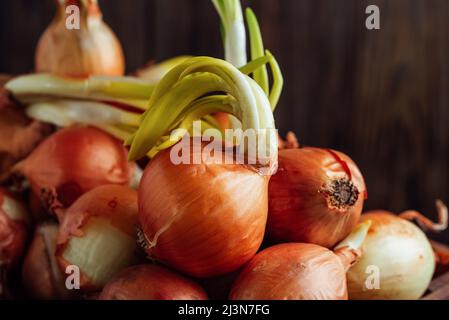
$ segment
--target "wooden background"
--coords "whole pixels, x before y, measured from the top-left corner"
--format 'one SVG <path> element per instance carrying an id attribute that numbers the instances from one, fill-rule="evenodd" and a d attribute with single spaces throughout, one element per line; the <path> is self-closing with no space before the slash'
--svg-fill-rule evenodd
<path id="1" fill-rule="evenodd" d="M 266 45 L 277 57 L 284 71 L 286 87 L 275 118 L 281 131 L 294 130 L 303 144 L 339 149 L 351 155 L 363 171 L 369 188 L 369 198 L 366 209 L 381 208 L 399 212 L 406 209 L 417 209 L 435 218 L 434 199 L 439 197 L 449 203 L 449 71 L 449 0 L 254 0 L 243 2 L 251 5 L 260 19 Z M 218 19 L 209 0 L 100 0 L 105 18 L 121 40 L 126 54 L 128 70 L 131 72 L 151 59 L 159 60 L 181 54 L 222 56 L 222 48 L 218 27 Z M 13 73 L 27 72 L 33 70 L 33 52 L 39 36 L 51 19 L 54 11 L 53 0 L 0 0 L 0 72 Z M 365 9 L 370 3 L 381 7 L 381 31 L 368 31 L 365 27 Z M 449 233 L 438 236 L 449 242 Z"/>

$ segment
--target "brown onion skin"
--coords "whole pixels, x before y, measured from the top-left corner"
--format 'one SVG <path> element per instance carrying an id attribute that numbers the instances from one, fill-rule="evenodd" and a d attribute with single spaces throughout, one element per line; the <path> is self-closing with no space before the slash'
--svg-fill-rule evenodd
<path id="1" fill-rule="evenodd" d="M 99 300 L 207 300 L 208 298 L 204 290 L 197 284 L 191 280 L 175 273 L 163 267 L 149 264 L 144 265 L 140 265 L 128 268 L 124 270 L 115 278 L 106 285 L 99 297 Z"/>
<path id="2" fill-rule="evenodd" d="M 73 263 L 64 259 L 64 250 L 73 237 L 83 237 L 83 226 L 92 218 L 103 218 L 110 221 L 111 225 L 120 230 L 131 237 L 136 237 L 135 227 L 137 224 L 137 192 L 128 187 L 116 185 L 105 185 L 94 189 L 86 193 L 82 196 L 66 211 L 61 216 L 60 226 L 57 239 L 56 252 L 56 259 L 63 274 L 67 267 Z M 96 284 L 91 283 L 90 279 L 83 274 L 81 269 L 80 287 L 86 292 L 91 292 L 99 289 Z"/>
<path id="3" fill-rule="evenodd" d="M 45 224 L 37 227 L 34 236 L 23 263 L 22 272 L 22 278 L 26 294 L 29 298 L 42 300 L 65 299 L 74 298 L 73 293 L 65 288 L 63 279 L 56 264 L 55 253 L 54 249 L 56 245 L 56 239 L 58 226 L 55 224 Z"/>
<path id="4" fill-rule="evenodd" d="M 60 202 L 68 208 L 79 196 L 96 187 L 107 184 L 127 185 L 132 175 L 133 166 L 127 160 L 127 151 L 119 141 L 99 129 L 88 127 L 72 127 L 60 130 L 46 139 L 23 161 L 16 166 L 15 170 L 27 177 L 30 182 L 33 191 L 39 198 L 43 189 L 54 189 Z"/>
<path id="5" fill-rule="evenodd" d="M 147 252 L 151 257 L 184 273 L 199 278 L 207 278 L 226 274 L 236 270 L 252 258 L 260 247 L 264 235 L 267 213 L 267 193 L 269 177 L 260 175 L 251 168 L 236 164 L 226 165 L 217 163 L 207 164 L 189 164 L 173 165 L 170 159 L 170 150 L 166 150 L 155 157 L 146 168 L 139 189 L 139 217 L 140 225 L 147 240 L 154 244 L 147 243 Z M 154 241 L 155 236 L 162 228 L 167 229 Z"/>
<path id="6" fill-rule="evenodd" d="M 0 173 L 0 185 L 8 180 L 11 174 L 11 168 L 20 161 L 28 156 L 31 152 L 44 138 L 50 134 L 52 130 L 51 126 L 28 118 L 22 108 L 12 101 L 9 94 L 6 89 L 2 88 L 2 84 L 0 84 Z"/>
<path id="7" fill-rule="evenodd" d="M 23 255 L 28 237 L 28 222 L 25 220 L 13 220 L 8 213 L 3 211 L 3 202 L 6 196 L 12 198 L 18 201 L 16 198 L 4 189 L 0 187 L 0 266 L 9 269 L 15 267 L 20 261 Z"/>
<path id="8" fill-rule="evenodd" d="M 358 222 L 363 208 L 364 199 L 366 195 L 366 186 L 362 175 L 354 162 L 347 156 L 337 151 L 329 151 L 325 149 L 307 148 L 279 150 L 279 165 L 278 172 L 271 178 L 269 186 L 269 211 L 267 227 L 268 238 L 274 243 L 293 242 L 313 243 L 327 248 L 331 248 L 348 235 Z M 341 208 L 331 205 L 328 200 L 328 195 L 323 191 L 332 179 L 349 178 L 343 165 L 332 154 L 336 155 L 349 166 L 352 182 L 359 192 L 354 205 Z"/>
<path id="9" fill-rule="evenodd" d="M 119 41 L 111 29 L 103 22 L 100 9 L 95 1 L 90 0 L 87 9 L 80 1 L 68 0 L 60 4 L 55 18 L 42 35 L 38 43 L 35 56 L 36 72 L 51 73 L 62 76 L 75 77 L 86 77 L 93 75 L 120 76 L 124 74 L 125 66 L 123 50 Z M 81 13 L 80 30 L 68 30 L 66 26 L 66 20 L 68 16 L 65 12 L 66 6 L 75 4 L 79 6 Z"/>
<path id="10" fill-rule="evenodd" d="M 328 249 L 312 244 L 294 243 L 273 246 L 258 253 L 245 267 L 234 284 L 229 297 L 232 300 L 347 300 L 348 296 L 346 282 L 346 274 L 345 267 L 339 257 Z"/>

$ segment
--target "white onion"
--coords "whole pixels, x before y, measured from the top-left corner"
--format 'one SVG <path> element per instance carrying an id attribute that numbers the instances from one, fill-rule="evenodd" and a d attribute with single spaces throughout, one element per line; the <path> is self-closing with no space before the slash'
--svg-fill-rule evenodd
<path id="1" fill-rule="evenodd" d="M 349 298 L 359 300 L 410 300 L 419 299 L 425 292 L 432 278 L 435 268 L 435 257 L 431 246 L 425 234 L 413 223 L 387 212 L 377 211 L 362 215 L 362 220 L 372 220 L 372 226 L 364 243 L 362 257 L 347 273 Z"/>

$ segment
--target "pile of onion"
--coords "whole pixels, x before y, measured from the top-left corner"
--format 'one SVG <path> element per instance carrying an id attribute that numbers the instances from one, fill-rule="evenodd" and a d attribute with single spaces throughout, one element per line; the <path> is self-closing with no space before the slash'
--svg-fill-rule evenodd
<path id="1" fill-rule="evenodd" d="M 363 247 L 363 257 L 348 271 L 348 286 L 350 299 L 357 300 L 410 300 L 419 299 L 427 289 L 434 273 L 435 267 L 435 255 L 431 245 L 425 234 L 415 225 L 407 220 L 412 219 L 417 219 L 423 227 L 438 231 L 447 228 L 447 207 L 438 200 L 437 205 L 441 222 L 437 224 L 431 223 L 428 219 L 413 211 L 407 211 L 399 216 L 385 211 L 374 211 L 362 215 L 361 221 L 372 220 L 372 226 Z"/>
<path id="2" fill-rule="evenodd" d="M 334 150 L 305 147 L 304 148 L 284 149 L 279 151 L 279 165 L 278 172 L 271 178 L 269 186 L 269 209 L 267 229 L 267 233 L 270 240 L 277 243 L 290 242 L 300 242 L 311 243 L 326 247 L 331 248 L 348 235 L 358 222 L 362 212 L 364 200 L 367 193 L 363 177 L 357 166 L 347 155 Z"/>
<path id="3" fill-rule="evenodd" d="M 191 280 L 160 266 L 149 264 L 132 267 L 125 269 L 105 286 L 99 297 L 100 300 L 206 300 L 207 296 L 202 288 Z"/>
<path id="4" fill-rule="evenodd" d="M 73 292 L 68 290 L 65 286 L 64 278 L 59 269 L 55 256 L 57 233 L 58 235 L 58 225 L 54 223 L 45 223 L 37 227 L 32 241 L 25 258 L 22 270 L 22 281 L 24 285 L 25 292 L 28 297 L 34 299 L 69 299 L 75 296 Z"/>
<path id="5" fill-rule="evenodd" d="M 67 210 L 58 209 L 57 215 L 61 219 L 56 248 L 56 258 L 62 273 L 66 276 L 67 267 L 73 265 L 78 267 L 80 272 L 80 291 L 85 292 L 92 292 L 100 289 L 121 270 L 138 262 L 139 256 L 136 238 L 137 210 L 137 193 L 129 187 L 114 185 L 106 185 L 94 189 L 83 195 Z"/>
<path id="6" fill-rule="evenodd" d="M 59 200 L 64 206 L 68 207 L 82 194 L 96 187 L 107 184 L 113 184 L 126 185 L 131 181 L 134 165 L 127 162 L 127 151 L 119 141 L 100 130 L 90 127 L 73 127 L 60 130 L 46 139 L 24 160 L 15 166 L 14 170 L 23 175 L 28 179 L 35 195 L 40 197 L 43 190 L 55 190 Z"/>
<path id="7" fill-rule="evenodd" d="M 113 76 L 124 75 L 124 57 L 120 43 L 112 31 L 103 21 L 100 9 L 96 0 L 57 0 L 58 6 L 56 15 L 53 21 L 40 38 L 35 55 L 36 72 L 42 72 L 74 77 L 85 77 L 91 75 L 108 75 Z M 69 10 L 72 5 L 78 6 L 80 13 L 79 29 L 68 29 L 66 22 L 74 23 L 74 20 L 68 16 L 76 13 Z"/>
<path id="8" fill-rule="evenodd" d="M 326 248 L 314 244 L 298 243 L 290 243 L 277 245 L 264 250 L 257 254 L 245 267 L 234 284 L 229 297 L 232 300 L 348 300 L 348 295 L 346 281 L 346 271 L 357 261 L 361 253 L 360 249 L 370 226 L 369 221 L 361 224 L 342 242 L 335 248 L 333 252 Z"/>

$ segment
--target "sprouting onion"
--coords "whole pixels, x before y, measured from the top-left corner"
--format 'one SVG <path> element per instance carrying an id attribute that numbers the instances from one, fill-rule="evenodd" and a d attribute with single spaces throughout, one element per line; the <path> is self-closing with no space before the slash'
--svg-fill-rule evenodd
<path id="1" fill-rule="evenodd" d="M 267 59 L 271 66 L 276 65 L 272 56 L 268 53 L 239 70 L 229 62 L 209 57 L 194 57 L 175 67 L 160 81 L 154 90 L 147 109 L 142 117 L 139 128 L 126 142 L 130 147 L 129 159 L 137 159 L 149 153 L 154 157 L 144 172 L 139 189 L 139 216 L 142 244 L 149 256 L 186 274 L 201 278 L 213 277 L 235 271 L 251 259 L 256 253 L 263 239 L 267 215 L 268 178 L 277 168 L 277 138 L 269 95 L 248 75 L 264 65 Z M 199 158 L 201 162 L 178 165 L 172 163 L 171 154 L 186 144 L 189 149 L 189 139 L 183 138 L 194 120 L 204 119 L 215 112 L 223 112 L 235 117 L 241 124 L 243 131 L 254 130 L 257 138 L 255 145 L 249 146 L 235 141 L 235 147 L 244 152 L 248 159 L 254 160 L 254 165 L 235 164 L 235 159 L 223 152 L 216 155 L 218 159 L 225 157 L 223 162 L 208 161 L 204 144 L 198 149 L 191 149 L 193 158 Z M 281 78 L 274 68 L 274 77 Z M 251 147 L 259 153 L 251 154 Z M 265 169 L 265 176 L 259 175 Z M 228 159 L 233 164 L 226 164 Z"/>

